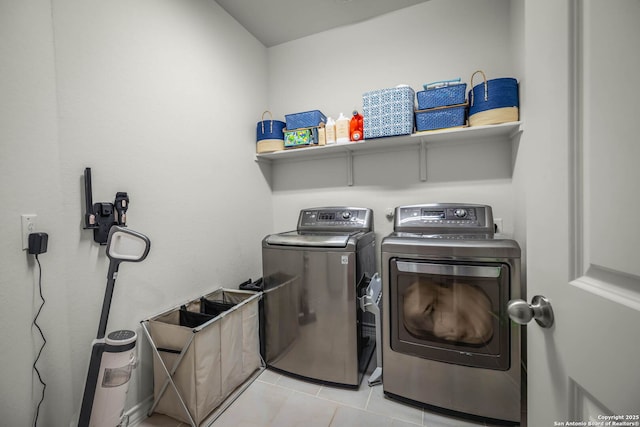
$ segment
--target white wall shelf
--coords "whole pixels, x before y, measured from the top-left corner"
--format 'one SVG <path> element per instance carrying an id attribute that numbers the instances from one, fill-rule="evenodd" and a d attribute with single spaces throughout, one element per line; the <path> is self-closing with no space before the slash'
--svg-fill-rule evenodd
<path id="1" fill-rule="evenodd" d="M 420 181 L 427 181 L 426 162 L 426 148 L 427 144 L 458 142 L 473 144 L 475 140 L 498 139 L 507 139 L 512 140 L 522 132 L 522 121 L 494 125 L 459 128 L 455 128 L 421 132 L 408 135 L 379 138 L 341 144 L 297 148 L 268 153 L 256 154 L 256 161 L 268 163 L 275 165 L 280 162 L 340 157 L 347 156 L 347 177 L 349 187 L 353 185 L 353 156 L 359 153 L 365 153 L 389 151 L 395 151 L 402 147 L 417 147 L 420 151 Z"/>

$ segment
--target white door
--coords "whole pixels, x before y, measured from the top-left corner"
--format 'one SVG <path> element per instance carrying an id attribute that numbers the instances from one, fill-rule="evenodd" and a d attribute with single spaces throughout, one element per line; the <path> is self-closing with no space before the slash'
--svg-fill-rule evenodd
<path id="1" fill-rule="evenodd" d="M 525 56 L 526 78 L 522 85 L 525 128 L 519 154 L 526 156 L 527 274 L 527 298 L 542 295 L 548 298 L 554 310 L 555 322 L 551 328 L 543 328 L 534 322 L 528 323 L 528 427 L 579 425 L 640 425 L 640 213 L 640 0 L 537 0 L 525 3 Z"/>

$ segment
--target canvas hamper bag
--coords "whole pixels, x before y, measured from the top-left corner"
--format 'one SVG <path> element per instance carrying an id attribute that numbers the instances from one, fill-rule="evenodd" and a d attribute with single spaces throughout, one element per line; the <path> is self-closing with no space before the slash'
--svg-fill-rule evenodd
<path id="1" fill-rule="evenodd" d="M 519 113 L 519 107 L 518 84 L 515 78 L 502 78 L 487 80 L 484 72 L 480 70 L 473 72 L 471 79 L 471 84 L 472 88 L 469 93 L 469 126 L 478 126 L 496 124 L 517 121 Z M 482 74 L 483 82 L 473 87 L 473 79 L 477 74 Z"/>
<path id="2" fill-rule="evenodd" d="M 188 409 L 193 420 L 198 424 L 222 401 L 221 377 L 217 369 L 212 369 L 212 366 L 219 366 L 221 357 L 220 340 L 220 322 L 213 323 L 195 333 L 192 328 L 180 323 L 180 309 L 149 321 L 150 332 L 162 360 L 162 365 L 156 357 L 153 361 L 154 371 L 154 398 L 157 404 L 154 411 L 187 423 L 190 421 L 181 404 L 181 399 Z M 163 366 L 170 372 L 178 365 L 172 377 L 179 394 L 170 386 L 165 385 L 166 375 Z M 190 343 L 185 352 L 181 354 L 182 347 Z M 210 355 L 207 359 L 201 358 L 202 354 Z M 208 387 L 201 387 L 204 383 Z"/>
<path id="3" fill-rule="evenodd" d="M 156 354 L 153 359 L 154 377 L 154 402 L 151 411 L 164 414 L 188 424 L 194 423 L 198 426 L 240 385 L 261 367 L 258 332 L 259 328 L 258 306 L 261 293 L 221 288 L 209 294 L 141 322 L 143 327 Z M 168 373 L 175 385 L 175 389 L 168 379 Z"/>
<path id="4" fill-rule="evenodd" d="M 259 351 L 259 316 L 258 311 L 259 299 L 255 293 L 247 291 L 220 289 L 202 297 L 206 303 L 201 310 L 206 312 L 214 307 L 215 311 L 221 311 L 226 321 L 222 321 L 221 342 L 225 344 L 221 347 L 222 355 L 222 361 L 221 368 L 223 376 L 223 393 L 225 397 L 248 378 L 255 370 L 259 368 L 261 363 Z M 225 311 L 224 307 L 232 307 Z"/>
<path id="5" fill-rule="evenodd" d="M 256 139 L 257 143 L 256 148 L 256 153 L 267 153 L 282 150 L 284 149 L 284 135 L 283 130 L 286 124 L 282 121 L 274 120 L 271 112 L 267 110 L 263 112 L 261 121 L 257 123 L 256 132 Z M 269 114 L 271 120 L 264 120 L 265 114 Z"/>

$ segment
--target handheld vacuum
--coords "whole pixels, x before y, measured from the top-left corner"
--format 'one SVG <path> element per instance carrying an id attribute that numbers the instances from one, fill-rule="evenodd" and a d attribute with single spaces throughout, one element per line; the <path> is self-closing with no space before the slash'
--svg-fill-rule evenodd
<path id="1" fill-rule="evenodd" d="M 85 385 L 80 413 L 78 427 L 114 427 L 120 425 L 122 420 L 129 380 L 136 361 L 135 349 L 137 337 L 136 332 L 129 330 L 119 330 L 111 333 L 105 338 L 107 324 L 115 282 L 121 262 L 139 262 L 145 260 L 150 248 L 150 241 L 145 235 L 126 228 L 114 225 L 110 228 L 106 246 L 106 254 L 110 260 L 107 278 L 107 284 L 99 324 L 97 336 L 92 345 L 89 368 Z"/>

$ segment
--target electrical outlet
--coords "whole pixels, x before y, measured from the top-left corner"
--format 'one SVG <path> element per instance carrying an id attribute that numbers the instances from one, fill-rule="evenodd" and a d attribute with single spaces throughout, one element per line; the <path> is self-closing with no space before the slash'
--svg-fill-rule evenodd
<path id="1" fill-rule="evenodd" d="M 37 214 L 24 214 L 21 216 L 22 232 L 22 250 L 28 249 L 29 244 L 28 241 L 29 234 L 36 232 L 36 224 Z"/>
<path id="2" fill-rule="evenodd" d="M 503 220 L 500 218 L 494 218 L 494 225 L 495 225 L 494 229 L 495 233 L 503 233 Z"/>

